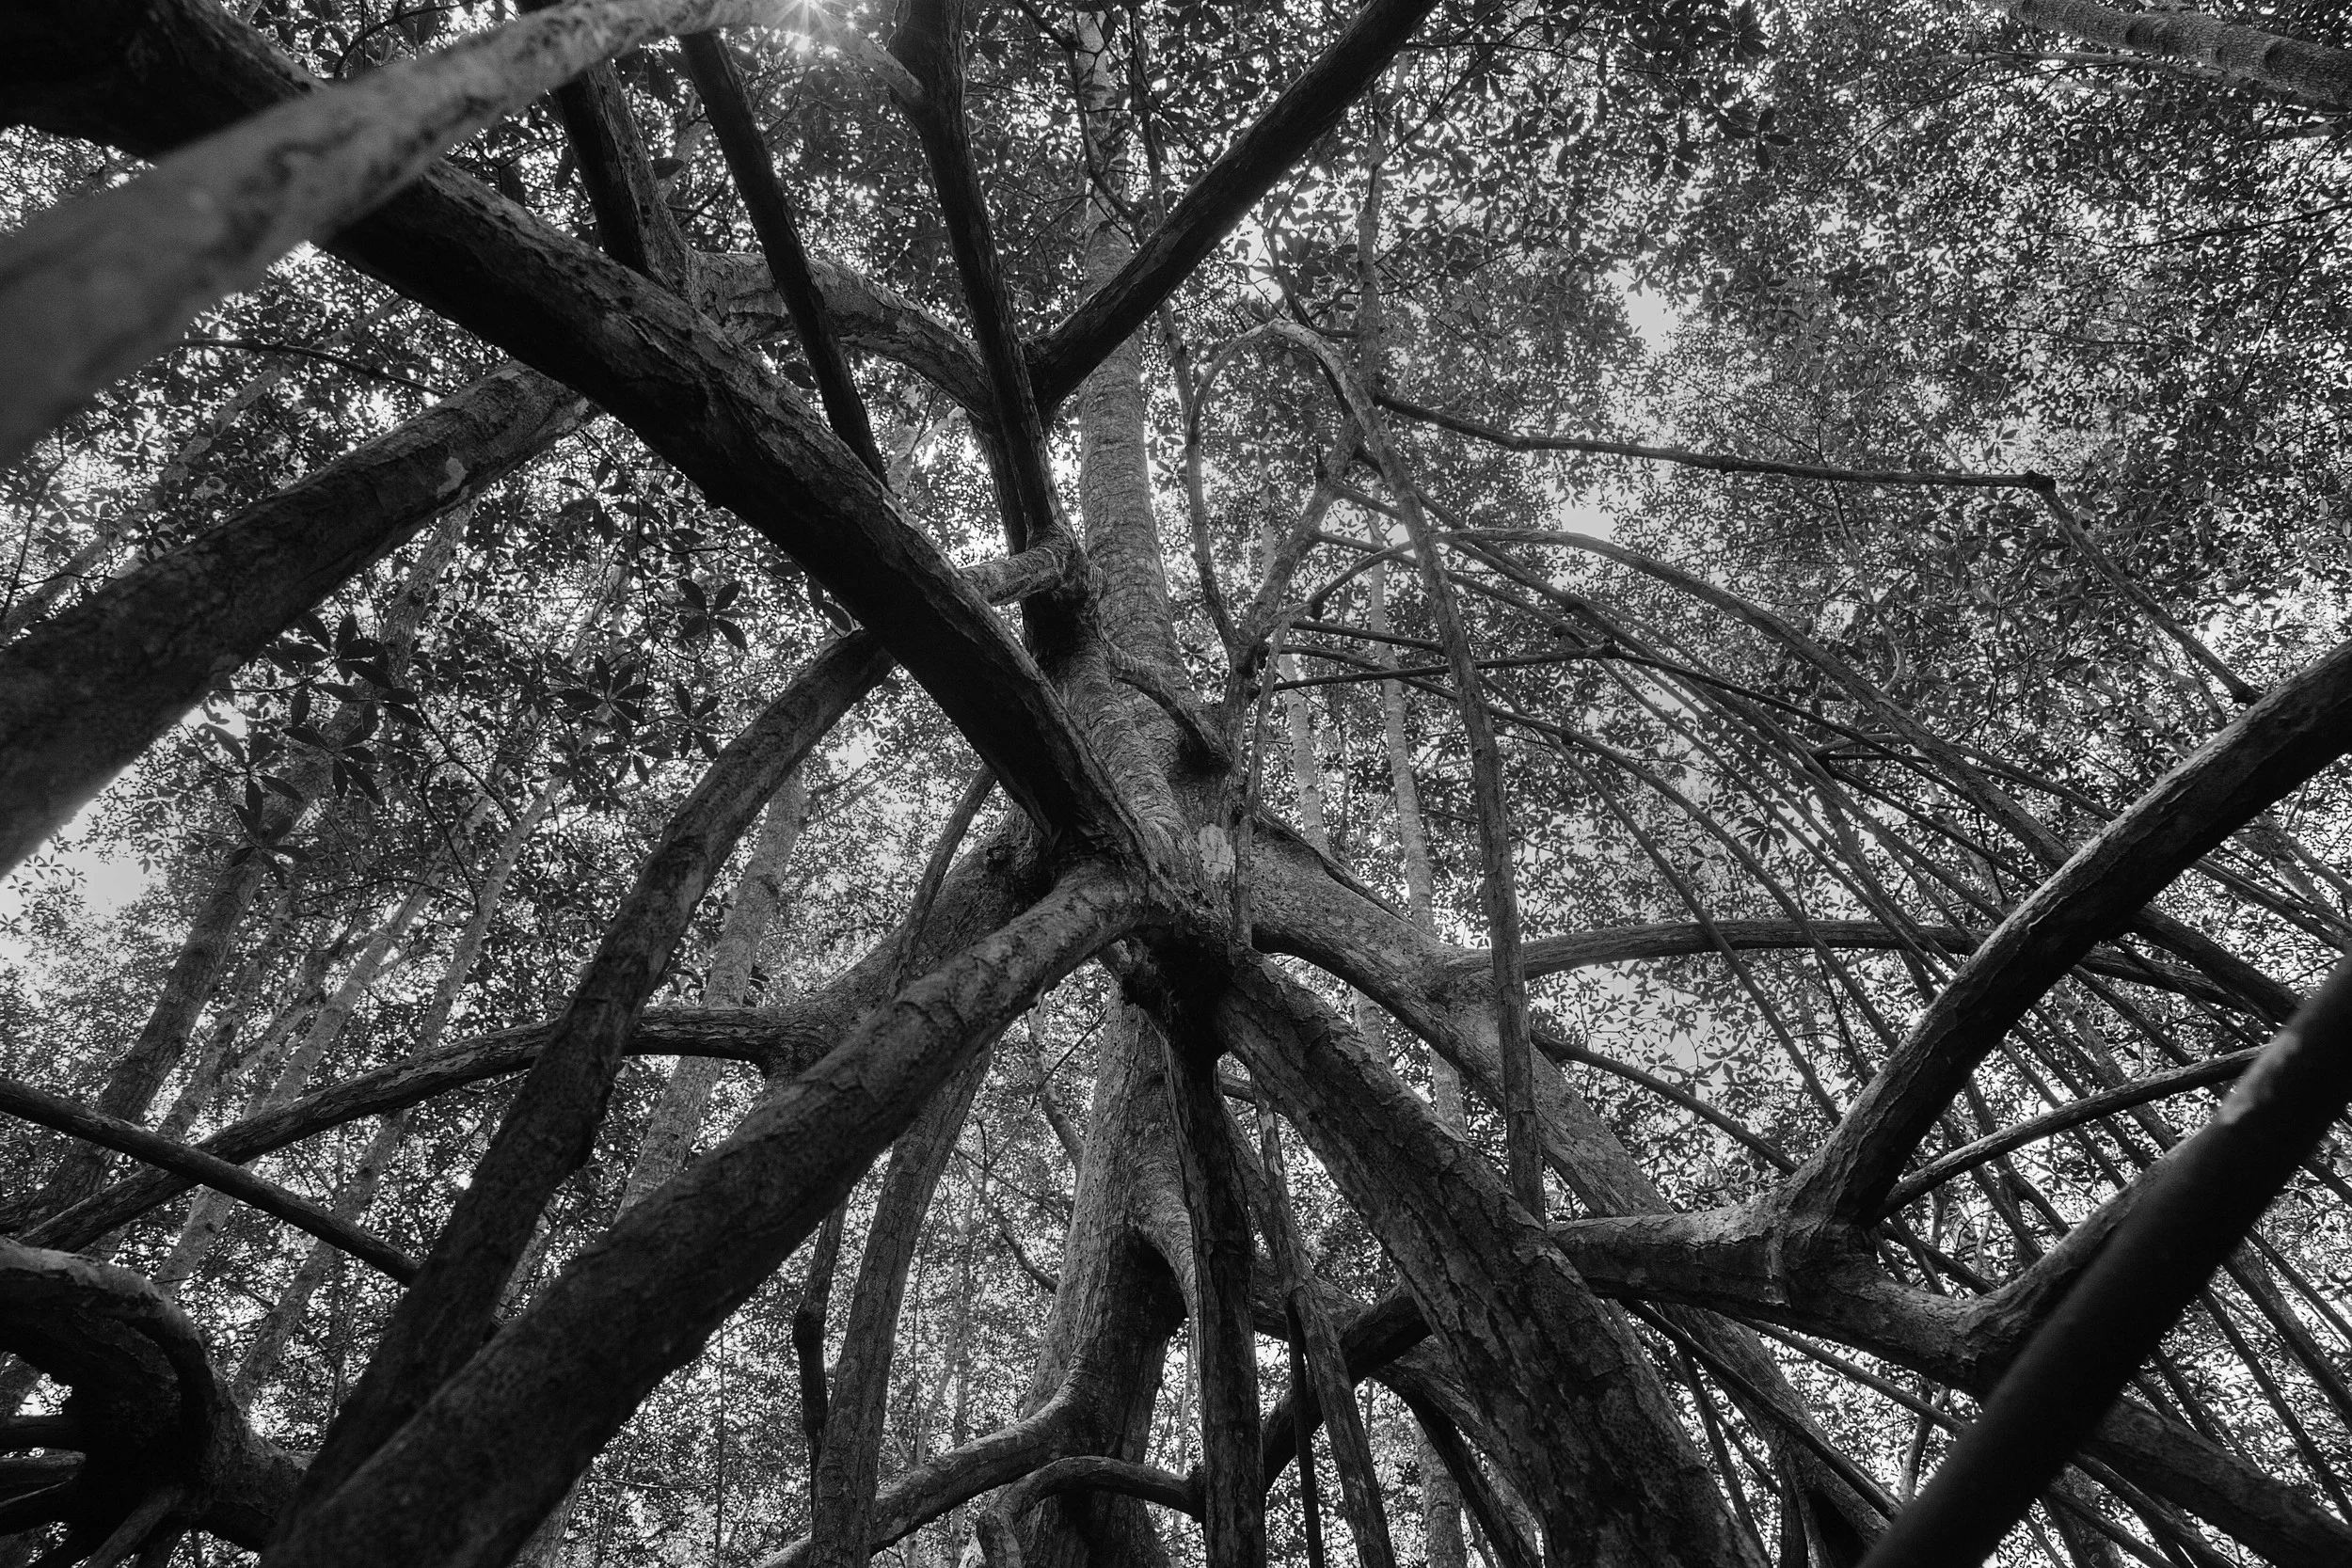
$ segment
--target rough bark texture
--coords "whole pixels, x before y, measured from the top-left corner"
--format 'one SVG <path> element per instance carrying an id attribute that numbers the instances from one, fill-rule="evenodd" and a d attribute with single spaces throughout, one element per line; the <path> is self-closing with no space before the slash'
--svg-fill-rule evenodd
<path id="1" fill-rule="evenodd" d="M 2289 96 L 2339 108 L 2352 106 L 2352 54 L 2185 9 L 2120 10 L 2090 0 L 2010 0 L 2002 8 L 2013 20 L 2106 47 L 2205 67 Z"/>
<path id="2" fill-rule="evenodd" d="M 863 1568 L 867 1560 L 898 1319 L 925 1214 L 988 1065 L 985 1048 L 962 1067 L 898 1141 L 882 1182 L 844 1326 L 843 1354 L 834 1367 L 824 1439 L 812 1476 L 813 1526 L 807 1560 L 817 1568 Z"/>
<path id="3" fill-rule="evenodd" d="M 1252 1257 L 1251 1233 L 1236 1134 L 1231 1128 L 1215 1068 L 1218 1053 L 1192 1017 L 1166 1030 L 1168 1093 L 1191 1236 L 1193 1357 L 1198 1382 L 1204 1477 L 1203 1532 L 1211 1568 L 1257 1568 L 1265 1561 L 1263 1490 L 1259 1475 L 1260 1421 L 1254 1334 L 1248 1307 Z"/>
<path id="4" fill-rule="evenodd" d="M 697 1353 L 707 1335 L 824 1216 L 865 1167 L 983 1040 L 1136 918 L 1136 894 L 1120 879 L 1082 873 L 850 1028 L 839 1047 L 766 1102 L 724 1143 L 622 1218 L 331 1494 L 298 1517 L 266 1558 L 272 1563 L 498 1563 L 514 1551 L 657 1380 Z M 429 1490 L 449 1503 L 426 1512 L 386 1503 Z"/>
<path id="5" fill-rule="evenodd" d="M 230 519 L 206 535 L 141 566 L 0 649 L 0 867 L 12 867 L 226 675 L 242 666 L 339 585 L 572 430 L 586 417 L 585 402 L 557 384 L 516 366 L 492 372 L 412 420 Z"/>
<path id="6" fill-rule="evenodd" d="M 1438 1337 L 1461 1367 L 1485 1415 L 1519 1465 L 1543 1516 L 1550 1552 L 1607 1564 L 1753 1561 L 1629 1329 L 1595 1298 L 1481 1159 L 1448 1132 L 1343 1024 L 1312 1009 L 1271 974 L 1245 969 L 1217 1012 L 1220 1029 L 1375 1229 Z"/>

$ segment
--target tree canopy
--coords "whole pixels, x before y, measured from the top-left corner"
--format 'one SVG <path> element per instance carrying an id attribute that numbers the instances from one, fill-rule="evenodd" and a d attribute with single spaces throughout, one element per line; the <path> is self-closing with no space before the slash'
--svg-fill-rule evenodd
<path id="1" fill-rule="evenodd" d="M 2352 22 L 2304 0 L 2229 15 L 2042 0 L 1978 8 L 1826 0 L 1304 0 L 1286 8 L 843 0 L 17 0 L 0 23 L 0 1562 L 918 1568 L 1602 1565 L 2337 1564 L 2352 1560 L 2352 503 L 2339 453 L 2352 408 Z"/>

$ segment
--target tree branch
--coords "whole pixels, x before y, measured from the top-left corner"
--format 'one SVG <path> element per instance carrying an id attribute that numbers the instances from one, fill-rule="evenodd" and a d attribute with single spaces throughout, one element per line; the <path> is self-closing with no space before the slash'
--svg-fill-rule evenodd
<path id="1" fill-rule="evenodd" d="M 1831 1136 L 1793 1180 L 1788 1196 L 1796 1212 L 1864 1219 L 1882 1212 L 1905 1160 L 1979 1061 L 2047 990 L 2099 942 L 2129 925 L 2137 911 L 2206 851 L 2352 748 L 2352 644 L 2348 642 L 2278 687 L 2135 801 L 2011 911 L 1954 975 Z"/>
<path id="2" fill-rule="evenodd" d="M 416 1260 L 360 1227 L 343 1221 L 326 1209 L 219 1157 L 160 1135 L 135 1124 L 90 1111 L 13 1079 L 0 1078 L 0 1110 L 123 1153 L 233 1197 L 326 1242 L 405 1284 L 416 1277 Z"/>
<path id="3" fill-rule="evenodd" d="M 1865 1568 L 1975 1568 L 2092 1433 L 2131 1376 L 2245 1235 L 2352 1095 L 2352 961 L 2341 966 L 2257 1061 L 2206 1127 L 2162 1160 L 2137 1183 L 2128 1213 L 1995 1386 L 1980 1418 L 1961 1436 L 1925 1491 L 1896 1520 Z"/>
<path id="4" fill-rule="evenodd" d="M 462 175 L 439 166 L 335 237 L 330 247 L 607 406 L 705 490 L 800 562 L 928 688 L 1035 819 L 1094 845 L 1140 842 L 1123 800 L 1029 656 L 929 540 L 899 516 L 877 480 L 784 385 L 666 290 L 568 240 Z M 301 91 L 300 77 L 246 27 L 182 14 L 189 0 L 155 0 L 139 44 L 166 51 L 177 69 L 135 76 L 148 101 L 70 122 L 121 135 L 127 144 L 166 145 Z M 716 0 L 664 0 L 660 15 L 682 25 Z M 622 0 L 577 0 L 598 15 L 620 7 L 641 26 L 645 15 Z M 570 7 L 525 20 L 533 26 L 574 14 Z"/>
<path id="5" fill-rule="evenodd" d="M 761 15 L 763 0 L 573 0 L 559 9 L 519 18 L 430 56 L 406 60 L 288 103 L 169 157 L 137 179 L 46 213 L 0 244 L 0 356 L 22 371 L 0 386 L 0 461 L 12 460 L 97 390 L 167 349 L 203 308 L 252 283 L 294 245 L 338 230 L 423 173 L 446 148 L 622 49 L 663 32 Z"/>
<path id="6" fill-rule="evenodd" d="M 274 1568 L 333 1562 L 340 1568 L 385 1568 L 429 1560 L 457 1568 L 491 1568 L 508 1558 L 655 1385 L 699 1352 L 706 1338 L 840 1200 L 866 1166 L 988 1037 L 1144 913 L 1139 893 L 1118 874 L 1082 865 L 1030 909 L 861 1019 L 834 1052 L 762 1103 L 732 1136 L 630 1210 L 453 1376 L 344 1484 L 291 1523 L 273 1552 Z M 411 1509 L 397 1499 L 425 1495 L 437 1498 L 433 1510 Z"/>
<path id="7" fill-rule="evenodd" d="M 839 718 L 888 673 L 889 661 L 870 637 L 860 634 L 830 643 L 716 760 L 670 819 L 565 1008 L 406 1296 L 396 1309 L 363 1376 L 338 1416 L 306 1478 L 306 1497 L 324 1497 L 340 1485 L 463 1364 L 489 1329 L 515 1265 L 553 1188 L 588 1158 L 624 1049 L 704 895 L 759 811 Z"/>
<path id="8" fill-rule="evenodd" d="M 2221 71 L 2278 93 L 2339 109 L 2352 108 L 2352 53 L 2234 24 L 2190 9 L 2123 12 L 2091 0 L 2003 0 L 2000 8 L 2015 21 L 2107 47 Z"/>
<path id="9" fill-rule="evenodd" d="M 1098 289 L 1028 352 L 1039 407 L 1053 410 L 1113 348 L 1135 333 L 1278 181 L 1372 84 L 1429 12 L 1436 0 L 1373 0 L 1187 189 L 1161 226 L 1107 283 Z"/>
<path id="10" fill-rule="evenodd" d="M 772 282 L 792 317 L 831 427 L 878 478 L 887 478 L 887 468 L 874 438 L 865 404 L 850 375 L 822 293 L 814 277 L 792 208 L 748 102 L 742 75 L 732 50 L 716 33 L 691 33 L 681 40 L 685 58 L 756 236 Z"/>

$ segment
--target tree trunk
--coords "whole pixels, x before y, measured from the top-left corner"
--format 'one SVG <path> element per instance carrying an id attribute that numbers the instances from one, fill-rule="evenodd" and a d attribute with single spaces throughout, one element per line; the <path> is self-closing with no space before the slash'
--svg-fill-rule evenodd
<path id="1" fill-rule="evenodd" d="M 1193 1333 L 1192 1356 L 1199 1393 L 1204 1478 L 1203 1528 L 1209 1568 L 1261 1568 L 1265 1560 L 1263 1488 L 1259 1470 L 1260 1423 L 1254 1326 L 1249 1310 L 1251 1236 L 1237 1133 L 1231 1126 L 1217 1079 L 1217 1050 L 1196 1022 L 1180 1014 L 1165 1034 L 1168 1093 L 1191 1238 Z"/>
<path id="2" fill-rule="evenodd" d="M 833 1374 L 825 1437 L 812 1476 L 813 1519 L 809 1562 L 813 1568 L 866 1568 L 898 1315 L 930 1197 L 952 1152 L 976 1091 L 986 1073 L 990 1054 L 984 1047 L 946 1085 L 896 1146 L 876 1206 L 844 1332 L 843 1351 Z"/>
<path id="3" fill-rule="evenodd" d="M 341 1036 L 351 1016 L 375 982 L 379 971 L 414 919 L 439 890 L 428 880 L 421 881 L 373 933 L 329 1000 L 312 1018 L 300 1047 L 280 1064 L 252 1109 L 264 1114 L 289 1103 L 307 1088 L 311 1073 Z M 229 1214 L 230 1199 L 209 1189 L 197 1196 L 176 1245 L 151 1276 L 168 1294 L 176 1294 L 209 1255 Z"/>
<path id="4" fill-rule="evenodd" d="M 1592 1296 L 1534 1219 L 1504 1191 L 1484 1158 L 1458 1141 L 1351 1033 L 1262 968 L 1244 968 L 1217 1009 L 1218 1027 L 1383 1243 L 1439 1339 L 1452 1353 L 1488 1422 L 1519 1472 L 1520 1489 L 1543 1513 L 1549 1551 L 1565 1560 L 1612 1564 L 1753 1561 L 1703 1461 L 1681 1430 L 1645 1353 L 1614 1313 Z"/>
<path id="5" fill-rule="evenodd" d="M 1051 1408 L 1069 1411 L 1067 1450 L 1140 1462 L 1147 1457 L 1167 1342 L 1185 1316 L 1175 1259 L 1188 1259 L 1180 1178 L 1175 1168 L 1162 1052 L 1135 1011 L 1120 1006 L 1102 1027 L 1092 1101 L 1054 1302 L 1022 1409 L 1030 1417 Z M 1142 1502 L 1113 1493 L 1079 1492 L 1047 1497 L 1015 1521 L 1026 1568 L 1083 1568 L 1097 1562 L 1164 1564 L 1167 1556 Z"/>
<path id="6" fill-rule="evenodd" d="M 2352 107 L 2352 53 L 2231 23 L 2191 9 L 2119 10 L 2092 0 L 2005 0 L 2002 9 L 2019 23 L 2058 32 L 2106 48 L 2186 63 L 2249 82 L 2272 91 L 2336 108 Z"/>

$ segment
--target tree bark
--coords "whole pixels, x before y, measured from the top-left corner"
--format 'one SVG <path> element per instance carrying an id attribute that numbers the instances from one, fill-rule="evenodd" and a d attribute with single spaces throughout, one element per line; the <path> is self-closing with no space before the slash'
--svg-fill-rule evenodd
<path id="1" fill-rule="evenodd" d="M 501 1291 L 554 1185 L 584 1161 L 627 1041 L 712 879 L 754 816 L 838 718 L 886 673 L 886 660 L 869 639 L 852 636 L 831 644 L 722 754 L 671 820 L 612 925 L 440 1237 L 305 1478 L 305 1497 L 324 1499 L 402 1426 L 467 1359 L 487 1331 Z"/>
<path id="2" fill-rule="evenodd" d="M 1165 1030 L 1169 1101 L 1191 1236 L 1193 1335 L 1192 1356 L 1198 1380 L 1204 1475 L 1203 1528 L 1209 1568 L 1261 1568 L 1265 1560 L 1263 1489 L 1259 1474 L 1260 1420 L 1254 1330 L 1248 1306 L 1252 1257 L 1250 1230 L 1236 1132 L 1231 1126 L 1216 1076 L 1217 1050 L 1194 1021 L 1180 1017 Z"/>
<path id="3" fill-rule="evenodd" d="M 407 423 L 364 445 L 195 540 L 133 570 L 0 649 L 0 869 L 11 868 L 180 718 L 224 675 L 241 667 L 338 586 L 580 425 L 588 410 L 578 395 L 516 365 L 491 372 Z"/>
<path id="4" fill-rule="evenodd" d="M 793 770 L 767 806 L 762 824 L 710 957 L 703 1001 L 710 1008 L 736 1008 L 750 1006 L 754 962 L 780 907 L 784 873 L 805 819 L 807 797 L 799 770 Z M 646 1125 L 620 1202 L 629 1208 L 682 1168 L 701 1130 L 721 1067 L 719 1058 L 697 1056 L 678 1058 Z"/>
<path id="5" fill-rule="evenodd" d="M 1242 967 L 1217 1010 L 1218 1027 L 1381 1240 L 1441 1342 L 1446 1344 L 1542 1513 L 1550 1553 L 1605 1563 L 1751 1562 L 1700 1455 L 1682 1433 L 1644 1353 L 1620 1321 L 1595 1298 L 1478 1154 L 1453 1137 L 1358 1038 L 1262 968 Z"/>
<path id="6" fill-rule="evenodd" d="M 1395 1568 L 1396 1560 L 1379 1491 L 1375 1460 L 1338 1333 L 1307 1282 L 1311 1275 L 1293 1211 L 1279 1133 L 1271 1110 L 1260 1101 L 1260 1157 L 1266 1176 L 1265 1233 L 1285 1297 L 1294 1353 L 1292 1398 L 1298 1403 L 1298 1456 L 1303 1479 L 1310 1453 L 1305 1394 L 1311 1384 L 1329 1433 L 1334 1465 L 1341 1481 L 1343 1505 L 1361 1568 Z M 1302 1479 L 1302 1508 L 1308 1490 Z"/>
<path id="7" fill-rule="evenodd" d="M 811 1476 L 813 1523 L 807 1562 L 814 1568 L 864 1568 L 867 1560 L 898 1319 L 925 1216 L 989 1062 L 989 1049 L 984 1045 L 938 1093 L 933 1102 L 898 1140 L 878 1197 L 845 1327 L 843 1353 L 833 1372 L 825 1435 Z"/>
<path id="8" fill-rule="evenodd" d="M 1069 875 L 1046 897 L 858 1022 L 830 1054 L 761 1105 L 730 1138 L 621 1218 L 464 1366 L 342 1486 L 296 1515 L 265 1560 L 274 1568 L 326 1561 L 358 1568 L 429 1560 L 490 1568 L 513 1553 L 656 1382 L 698 1353 L 704 1341 L 843 1196 L 867 1161 L 901 1131 L 979 1044 L 1140 915 L 1139 898 L 1121 878 L 1085 869 Z M 418 1512 L 396 1501 L 423 1490 L 440 1499 L 437 1508 Z"/>
<path id="9" fill-rule="evenodd" d="M 2352 107 L 2352 54 L 2185 9 L 2124 11 L 2089 0 L 2005 0 L 2000 8 L 2013 20 L 2105 47 L 2211 69 L 2290 97 L 2338 108 Z"/>
<path id="10" fill-rule="evenodd" d="M 1075 1435 L 1071 1449 L 1137 1463 L 1146 1457 L 1168 1338 L 1185 1320 L 1177 1259 L 1189 1266 L 1165 1080 L 1164 1053 L 1132 1010 L 1122 1007 L 1105 1021 L 1056 1294 L 1024 1403 L 1025 1413 L 1068 1410 Z M 1103 1560 L 1157 1564 L 1166 1559 L 1145 1509 L 1130 1497 L 1087 1492 L 1048 1496 L 1015 1518 L 1027 1568 L 1074 1568 Z"/>

